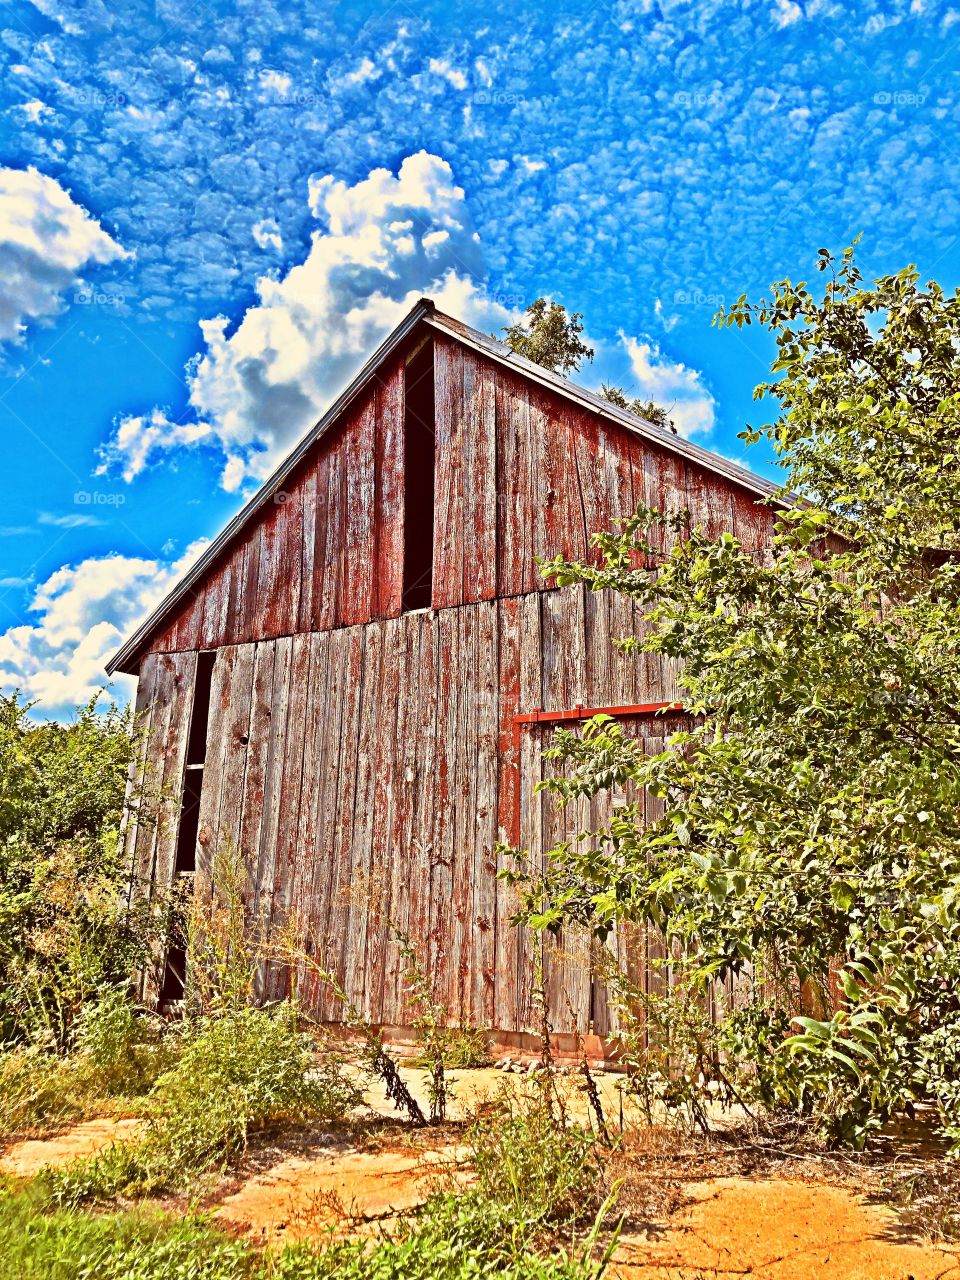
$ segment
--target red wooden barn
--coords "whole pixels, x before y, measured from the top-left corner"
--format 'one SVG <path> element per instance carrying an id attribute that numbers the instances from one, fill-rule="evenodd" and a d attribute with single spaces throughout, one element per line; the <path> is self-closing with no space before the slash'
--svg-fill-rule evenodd
<path id="1" fill-rule="evenodd" d="M 541 851 L 600 815 L 598 802 L 557 812 L 550 796 L 535 793 L 546 734 L 561 716 L 599 707 L 619 715 L 656 750 L 676 723 L 650 709 L 676 699 L 674 672 L 651 655 L 624 656 L 611 643 L 638 627 L 629 601 L 576 587 L 552 589 L 539 577 L 535 555 L 590 556 L 589 535 L 637 506 L 688 510 L 711 534 L 730 529 L 751 549 L 770 543 L 769 483 L 539 367 L 437 310 L 424 298 L 377 350 L 348 388 L 109 665 L 140 677 L 136 705 L 145 730 L 137 774 L 166 796 L 152 821 L 131 819 L 125 836 L 136 885 L 168 885 L 180 874 L 208 872 L 218 847 L 239 849 L 247 865 L 251 913 L 274 924 L 295 912 L 355 1003 L 378 1023 L 401 1028 L 412 1020 L 391 923 L 409 933 L 440 997 L 456 1019 L 509 1034 L 532 1025 L 530 939 L 511 925 L 512 891 L 496 877 L 498 839 Z M 611 1031 L 611 1017 L 583 940 L 569 937 L 549 945 L 547 983 L 556 1030 Z M 307 989 L 314 1014 L 336 1020 L 337 1004 L 325 990 Z M 176 962 L 165 978 L 171 995 Z"/>

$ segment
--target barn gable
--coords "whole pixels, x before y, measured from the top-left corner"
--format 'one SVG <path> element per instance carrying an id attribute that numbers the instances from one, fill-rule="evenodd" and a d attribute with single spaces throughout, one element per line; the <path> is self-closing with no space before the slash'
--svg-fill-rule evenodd
<path id="1" fill-rule="evenodd" d="M 685 507 L 711 531 L 733 529 L 748 546 L 762 546 L 769 535 L 769 511 L 755 504 L 775 487 L 731 463 L 634 416 L 511 352 L 502 344 L 436 311 L 428 299 L 419 302 L 315 427 L 107 667 L 136 674 L 146 653 L 183 653 L 268 638 L 327 630 L 400 615 L 409 608 L 454 606 L 545 589 L 535 564 L 536 555 L 588 557 L 590 534 L 643 503 L 660 509 Z"/>

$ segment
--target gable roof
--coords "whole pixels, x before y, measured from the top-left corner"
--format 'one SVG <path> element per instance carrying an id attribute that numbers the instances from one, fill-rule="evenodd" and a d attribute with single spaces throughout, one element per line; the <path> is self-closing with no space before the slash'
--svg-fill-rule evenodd
<path id="1" fill-rule="evenodd" d="M 350 404 L 367 388 L 382 366 L 422 323 L 476 350 L 489 359 L 652 442 L 766 499 L 780 492 L 780 487 L 734 463 L 662 428 L 510 350 L 505 344 L 437 310 L 432 300 L 424 296 L 416 304 L 367 361 L 359 372 L 310 431 L 305 435 L 237 515 L 232 518 L 187 573 L 106 664 L 108 674 L 129 669 L 143 645 L 207 572 L 227 547 L 282 486 L 317 441 L 337 423 Z"/>

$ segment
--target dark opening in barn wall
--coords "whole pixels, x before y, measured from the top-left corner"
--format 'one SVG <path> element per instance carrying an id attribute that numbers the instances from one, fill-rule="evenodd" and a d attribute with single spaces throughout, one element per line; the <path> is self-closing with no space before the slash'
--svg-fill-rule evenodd
<path id="1" fill-rule="evenodd" d="M 405 366 L 404 441 L 404 553 L 402 605 L 404 611 L 429 607 L 432 602 L 435 482 L 435 398 L 433 341 L 424 343 Z"/>
<path id="2" fill-rule="evenodd" d="M 200 802 L 205 758 L 212 678 L 216 652 L 208 651 L 198 654 L 194 694 L 186 756 L 174 868 L 175 876 L 192 876 L 196 869 L 196 851 L 199 826 Z M 185 989 L 186 967 L 186 942 L 181 921 L 173 925 L 166 957 L 160 995 L 161 1005 L 182 998 Z"/>

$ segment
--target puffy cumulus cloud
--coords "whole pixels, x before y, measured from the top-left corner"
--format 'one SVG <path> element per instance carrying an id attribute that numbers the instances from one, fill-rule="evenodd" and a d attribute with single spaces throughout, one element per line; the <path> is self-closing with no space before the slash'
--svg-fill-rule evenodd
<path id="1" fill-rule="evenodd" d="M 109 657 L 182 576 L 206 546 L 205 539 L 191 544 L 181 557 L 172 561 L 115 554 L 93 557 L 60 567 L 36 588 L 28 608 L 37 621 L 8 628 L 0 637 L 0 683 L 7 691 L 18 687 L 27 697 L 38 700 L 43 715 L 64 715 L 109 684 L 103 668 Z M 120 676 L 112 693 L 121 700 L 131 692 L 136 681 Z"/>
<path id="2" fill-rule="evenodd" d="M 481 269 L 480 243 L 469 218 L 463 194 L 446 160 L 423 151 L 405 158 L 396 174 L 380 167 L 352 186 L 329 175 L 309 181 L 309 207 L 321 226 L 314 231 L 307 256 L 281 279 L 264 276 L 257 281 L 258 304 L 249 308 L 235 327 L 223 316 L 201 322 L 204 347 L 188 368 L 190 406 L 199 420 L 194 427 L 170 423 L 161 411 L 123 419 L 103 450 L 104 466 L 118 466 L 129 479 L 167 450 L 206 441 L 218 444 L 226 459 L 221 483 L 232 491 L 251 478 L 261 478 L 300 435 L 309 428 L 366 357 L 423 293 L 432 296 L 439 306 L 480 327 L 495 328 L 507 322 L 512 314 L 474 282 Z"/>
<path id="3" fill-rule="evenodd" d="M 700 372 L 666 356 L 654 341 L 621 336 L 629 358 L 634 381 L 629 393 L 639 398 L 652 400 L 667 409 L 680 435 L 688 437 L 694 434 L 709 434 L 714 426 L 716 405 L 714 398 L 704 383 Z"/>
<path id="4" fill-rule="evenodd" d="M 64 293 L 80 284 L 82 270 L 92 264 L 104 264 L 128 255 L 54 179 L 32 167 L 25 170 L 0 168 L 0 341 L 17 342 L 22 340 L 28 322 L 56 314 L 61 307 Z"/>
<path id="5" fill-rule="evenodd" d="M 189 447 L 208 439 L 212 433 L 209 425 L 201 422 L 176 422 L 171 420 L 163 409 L 155 406 L 149 413 L 121 416 L 115 423 L 113 436 L 99 449 L 101 461 L 95 471 L 98 476 L 117 470 L 128 483 L 143 471 L 154 453 L 180 447 Z"/>

